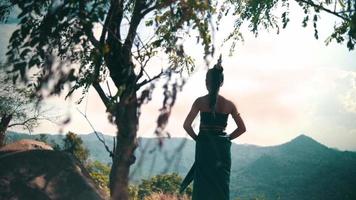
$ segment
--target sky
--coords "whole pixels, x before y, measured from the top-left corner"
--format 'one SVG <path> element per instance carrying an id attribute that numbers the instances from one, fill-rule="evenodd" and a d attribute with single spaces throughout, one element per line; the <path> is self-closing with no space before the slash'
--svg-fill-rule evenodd
<path id="1" fill-rule="evenodd" d="M 228 57 L 228 45 L 218 47 L 217 52 L 222 53 L 225 78 L 220 94 L 235 103 L 246 125 L 247 131 L 233 142 L 241 144 L 251 144 L 264 146 L 277 145 L 288 141 L 302 134 L 308 135 L 321 143 L 333 148 L 356 151 L 356 51 L 349 51 L 345 44 L 330 43 L 327 47 L 324 42 L 333 28 L 335 19 L 326 15 L 322 15 L 319 25 L 319 40 L 314 39 L 314 33 L 312 27 L 304 28 L 300 25 L 304 17 L 296 7 L 291 13 L 291 21 L 286 28 L 278 35 L 273 31 L 261 31 L 257 38 L 247 31 L 244 35 L 245 42 L 239 42 L 233 55 Z M 88 118 L 96 130 L 108 134 L 115 135 L 116 127 L 108 122 L 105 108 L 94 90 L 90 89 L 80 105 L 75 104 L 80 92 L 76 93 L 73 97 L 65 101 L 63 96 L 50 98 L 45 100 L 46 105 L 54 108 L 49 115 L 71 116 L 71 122 L 63 127 L 50 122 L 43 122 L 33 131 L 37 133 L 55 133 L 71 131 L 82 135 L 94 131 L 77 109 L 86 113 Z M 188 38 L 184 43 L 185 51 L 194 57 L 196 62 L 196 68 L 181 92 L 174 107 L 166 130 L 174 137 L 188 137 L 182 126 L 184 120 L 194 100 L 198 97 L 206 94 L 205 81 L 206 67 L 202 58 L 202 49 Z M 153 101 L 143 106 L 138 135 L 142 137 L 154 137 L 154 131 L 159 108 L 163 100 L 162 90 L 156 89 L 153 94 Z M 14 29 L 14 25 L 0 24 L 0 59 L 3 59 L 7 41 Z M 216 44 L 220 44 L 231 28 L 233 23 L 231 19 L 227 18 L 220 27 L 221 32 L 215 35 Z M 151 76 L 164 65 L 167 60 L 159 56 L 149 64 Z M 226 132 L 231 132 L 236 128 L 230 116 Z M 100 26 L 95 32 L 100 32 Z M 196 125 L 200 119 L 196 119 Z"/>

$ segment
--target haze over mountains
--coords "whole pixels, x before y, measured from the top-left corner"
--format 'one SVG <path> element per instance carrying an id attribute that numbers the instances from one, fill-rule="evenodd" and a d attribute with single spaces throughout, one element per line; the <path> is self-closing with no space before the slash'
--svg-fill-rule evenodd
<path id="1" fill-rule="evenodd" d="M 231 191 L 230 195 L 232 200 L 238 198 L 243 200 L 258 197 L 271 200 L 280 199 L 296 200 L 313 199 L 333 200 L 340 199 L 346 200 L 356 199 L 356 152 L 342 151 L 329 148 L 321 144 L 306 135 L 301 135 L 291 141 L 277 146 L 263 147 L 251 145 L 241 145 L 233 143 L 231 148 L 232 156 L 232 164 L 231 181 L 230 185 Z M 176 172 L 182 176 L 187 173 L 194 161 L 194 141 L 180 138 L 163 139 L 162 145 L 160 147 L 158 139 L 140 138 L 138 143 L 140 144 L 136 152 L 137 159 L 131 171 L 131 177 L 132 183 L 137 183 L 143 178 L 147 178 L 156 174 Z M 91 154 L 91 159 L 100 161 L 110 163 L 110 158 L 103 145 L 99 142 L 94 134 L 80 135 Z M 13 141 L 22 138 L 34 138 L 39 135 L 32 135 L 13 133 L 8 133 L 8 141 Z M 48 135 L 48 141 L 54 140 L 57 144 L 61 142 L 62 135 Z M 112 137 L 105 135 L 105 139 L 109 147 L 112 147 Z"/>

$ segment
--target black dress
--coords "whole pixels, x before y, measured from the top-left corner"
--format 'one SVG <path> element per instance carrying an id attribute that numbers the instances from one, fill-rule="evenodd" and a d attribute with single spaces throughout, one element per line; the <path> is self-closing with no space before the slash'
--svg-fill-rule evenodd
<path id="1" fill-rule="evenodd" d="M 229 187 L 231 163 L 231 154 L 230 152 L 231 142 L 224 131 L 227 123 L 228 115 L 229 114 L 223 113 L 200 112 L 201 119 L 200 126 L 200 130 L 196 142 L 195 162 L 187 175 L 183 181 L 181 187 L 181 192 L 188 186 L 191 181 L 193 181 L 193 191 L 192 200 L 229 200 Z"/>

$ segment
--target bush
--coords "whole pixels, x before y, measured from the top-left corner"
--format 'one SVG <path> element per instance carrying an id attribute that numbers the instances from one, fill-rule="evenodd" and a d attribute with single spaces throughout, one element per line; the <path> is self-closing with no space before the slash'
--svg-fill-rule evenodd
<path id="1" fill-rule="evenodd" d="M 63 140 L 64 145 L 63 147 L 64 151 L 68 152 L 78 159 L 81 163 L 85 165 L 88 160 L 89 156 L 89 151 L 84 145 L 82 140 L 78 135 L 74 133 L 69 131 Z"/>
<path id="2" fill-rule="evenodd" d="M 171 197 L 174 199 L 182 196 L 183 195 L 179 194 L 180 183 L 182 182 L 182 178 L 176 173 L 172 173 L 174 174 L 168 174 L 158 175 L 146 180 L 142 180 L 141 184 L 139 184 L 138 189 L 138 197 L 140 200 L 144 200 L 148 198 L 153 198 L 152 195 L 156 195 L 153 197 L 159 197 L 160 195 L 169 198 L 167 197 Z M 188 197 L 191 196 L 192 190 L 190 186 L 186 191 L 184 195 Z"/>
<path id="3" fill-rule="evenodd" d="M 152 194 L 144 198 L 143 200 L 190 200 L 190 197 L 187 195 L 186 194 L 182 196 L 178 195 L 169 194 L 157 193 L 152 193 Z"/>
<path id="4" fill-rule="evenodd" d="M 87 169 L 89 173 L 93 179 L 97 186 L 105 191 L 109 191 L 109 182 L 110 166 L 108 165 L 106 165 L 98 161 L 93 161 L 95 162 L 89 162 L 86 166 Z"/>

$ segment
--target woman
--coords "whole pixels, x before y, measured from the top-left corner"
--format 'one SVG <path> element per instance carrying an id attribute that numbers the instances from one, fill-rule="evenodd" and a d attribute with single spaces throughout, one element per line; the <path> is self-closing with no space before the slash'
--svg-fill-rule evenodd
<path id="1" fill-rule="evenodd" d="M 185 120 L 183 127 L 187 132 L 196 142 L 196 146 L 195 163 L 182 183 L 181 188 L 182 192 L 193 179 L 193 189 L 192 200 L 229 200 L 229 188 L 231 161 L 230 150 L 232 140 L 238 137 L 246 131 L 244 123 L 234 103 L 219 95 L 219 90 L 223 83 L 223 69 L 221 65 L 221 56 L 218 62 L 212 69 L 209 69 L 206 75 L 206 86 L 208 91 L 207 95 L 197 98 L 194 103 L 188 115 Z M 228 115 L 231 115 L 238 127 L 230 134 L 226 134 L 224 131 L 227 124 Z M 191 125 L 196 116 L 200 111 L 200 130 L 198 136 L 194 131 Z"/>

